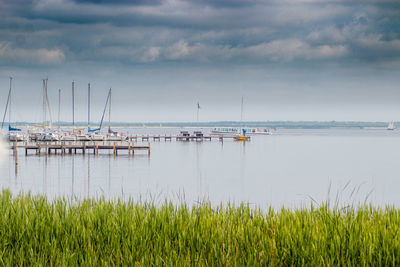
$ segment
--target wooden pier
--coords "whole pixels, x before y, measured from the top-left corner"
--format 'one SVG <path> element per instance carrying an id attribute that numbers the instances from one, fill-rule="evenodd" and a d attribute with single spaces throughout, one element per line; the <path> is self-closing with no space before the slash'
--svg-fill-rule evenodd
<path id="1" fill-rule="evenodd" d="M 118 155 L 119 151 L 124 150 L 128 152 L 128 155 L 135 154 L 135 151 L 140 150 L 145 150 L 150 156 L 151 146 L 149 140 L 158 141 L 170 141 L 174 140 L 179 141 L 196 141 L 198 142 L 215 140 L 224 141 L 224 139 L 235 139 L 236 135 L 210 135 L 208 136 L 200 135 L 141 135 L 127 136 L 123 140 L 115 141 L 52 141 L 14 142 L 10 143 L 10 148 L 16 152 L 20 149 L 25 149 L 25 155 L 28 155 L 30 151 L 34 151 L 37 155 L 46 154 L 48 155 L 53 154 L 75 154 L 79 153 L 82 154 L 91 153 L 98 155 L 100 151 L 112 151 L 114 155 Z M 135 144 L 134 141 L 148 141 L 147 145 L 142 144 L 140 145 Z"/>
<path id="2" fill-rule="evenodd" d="M 140 136 L 128 136 L 127 135 L 126 140 L 131 141 L 139 141 L 137 140 L 146 141 L 152 140 L 155 141 L 162 141 L 160 140 L 169 141 L 175 140 L 178 141 L 207 141 L 218 140 L 222 141 L 225 139 L 233 139 L 237 136 L 233 135 L 219 135 L 199 136 L 191 135 L 187 136 L 177 135 L 153 135 L 155 136 L 147 135 L 142 135 Z"/>
<path id="3" fill-rule="evenodd" d="M 118 155 L 118 151 L 124 150 L 128 152 L 128 155 L 134 155 L 136 150 L 145 150 L 150 156 L 151 146 L 149 142 L 147 145 L 137 145 L 133 143 L 127 143 L 115 142 L 111 143 L 99 142 L 49 142 L 47 143 L 17 144 L 15 143 L 9 147 L 15 151 L 19 149 L 25 149 L 25 155 L 28 155 L 29 151 L 33 151 L 39 155 L 43 153 L 52 154 L 73 154 L 82 153 L 80 154 L 92 153 L 98 155 L 100 151 L 113 151 L 113 155 Z"/>

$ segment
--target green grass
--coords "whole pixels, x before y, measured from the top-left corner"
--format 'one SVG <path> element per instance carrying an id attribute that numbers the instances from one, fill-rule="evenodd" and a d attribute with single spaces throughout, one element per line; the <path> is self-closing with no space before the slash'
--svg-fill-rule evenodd
<path id="1" fill-rule="evenodd" d="M 0 265 L 137 265 L 141 266 L 224 265 L 228 266 L 257 265 L 314 265 L 319 266 L 346 265 L 393 265 L 400 265 L 400 210 L 391 207 L 377 208 L 370 206 L 330 209 L 325 206 L 300 209 L 261 210 L 252 208 L 247 205 L 218 207 L 214 208 L 207 204 L 190 207 L 184 205 L 176 206 L 170 203 L 159 205 L 126 201 L 87 200 L 73 204 L 65 200 L 48 201 L 45 197 L 25 195 L 12 196 L 9 191 L 2 191 L 0 198 Z"/>

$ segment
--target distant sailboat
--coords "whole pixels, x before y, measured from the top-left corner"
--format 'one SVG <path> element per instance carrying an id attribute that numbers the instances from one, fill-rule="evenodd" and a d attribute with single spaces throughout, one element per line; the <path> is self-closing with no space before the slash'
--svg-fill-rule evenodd
<path id="1" fill-rule="evenodd" d="M 243 114 L 243 105 L 244 99 L 242 95 L 241 104 L 241 115 L 240 130 L 239 134 L 234 137 L 235 140 L 238 141 L 248 141 L 251 139 L 247 136 L 246 135 L 246 130 L 242 128 Z"/>
<path id="2" fill-rule="evenodd" d="M 43 84 L 43 117 L 42 128 L 40 132 L 36 133 L 34 133 L 36 140 L 41 141 L 56 141 L 60 140 L 60 137 L 58 132 L 53 131 L 53 122 L 52 115 L 49 98 L 48 95 L 48 90 L 47 83 L 48 85 L 48 80 L 47 78 L 42 80 Z M 49 126 L 47 129 L 47 110 L 48 112 L 50 121 L 49 122 Z"/>
<path id="3" fill-rule="evenodd" d="M 393 121 L 392 121 L 388 124 L 387 129 L 388 130 L 395 130 L 396 128 Z"/>
<path id="4" fill-rule="evenodd" d="M 7 113 L 7 109 L 8 110 L 9 118 L 9 124 L 8 128 L 9 134 L 8 132 L 8 137 L 10 141 L 22 141 L 24 138 L 22 134 L 16 132 L 20 132 L 21 130 L 22 129 L 12 127 L 11 124 L 11 106 L 12 86 L 12 77 L 10 77 L 10 86 L 7 101 L 5 111 L 3 116 L 2 127 L 3 129 L 5 117 Z"/>
<path id="5" fill-rule="evenodd" d="M 101 130 L 105 114 L 111 95 L 111 88 L 107 95 L 106 103 L 105 104 L 101 119 L 100 124 L 98 128 L 90 128 L 90 84 L 88 86 L 88 129 L 88 133 L 90 133 L 90 136 L 91 140 L 95 141 L 99 141 L 104 140 L 105 137 L 101 134 L 100 135 L 100 130 Z"/>
<path id="6" fill-rule="evenodd" d="M 11 125 L 11 105 L 12 87 L 12 77 L 8 77 L 10 78 L 10 86 L 7 101 L 5 111 L 3 116 L 2 127 L 3 129 L 5 117 L 8 110 L 9 118 L 9 128 L 8 126 L 9 131 L 21 131 L 21 129 L 15 128 L 14 129 Z"/>
<path id="7" fill-rule="evenodd" d="M 109 109 L 108 126 L 108 133 L 107 140 L 110 141 L 119 141 L 124 140 L 124 138 L 121 132 L 121 136 L 118 136 L 118 132 L 112 130 L 111 127 L 111 103 L 112 89 L 110 88 L 109 92 L 109 96 L 108 101 L 109 99 Z"/>
<path id="8" fill-rule="evenodd" d="M 90 83 L 88 83 L 88 130 L 89 134 L 91 132 L 97 132 L 101 130 L 101 128 L 100 127 L 96 128 L 90 128 L 90 100 L 91 96 L 90 91 L 91 90 Z"/>

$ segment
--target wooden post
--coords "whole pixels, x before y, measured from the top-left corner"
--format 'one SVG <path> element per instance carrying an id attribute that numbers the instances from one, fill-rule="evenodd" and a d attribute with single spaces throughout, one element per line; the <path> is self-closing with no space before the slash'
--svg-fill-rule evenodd
<path id="1" fill-rule="evenodd" d="M 113 147 L 113 152 L 115 156 L 116 154 L 116 142 L 114 142 Z"/>
<path id="2" fill-rule="evenodd" d="M 83 154 L 85 154 L 86 150 L 86 141 L 83 146 Z"/>
<path id="3" fill-rule="evenodd" d="M 18 142 L 14 141 L 13 146 L 13 154 L 15 155 L 17 147 L 17 143 Z"/>
<path id="4" fill-rule="evenodd" d="M 95 154 L 98 155 L 98 144 L 96 141 Z"/>
<path id="5" fill-rule="evenodd" d="M 135 151 L 134 150 L 134 143 L 132 143 L 132 149 L 131 147 L 132 151 L 132 155 L 134 155 Z"/>
<path id="6" fill-rule="evenodd" d="M 148 146 L 148 155 L 150 155 L 151 146 L 149 141 Z"/>
<path id="7" fill-rule="evenodd" d="M 15 165 L 18 165 L 18 152 L 17 147 L 17 143 L 15 140 L 14 144 L 14 148 L 12 149 L 14 149 L 13 154 L 14 152 L 15 161 Z"/>
<path id="8" fill-rule="evenodd" d="M 131 152 L 131 143 L 129 143 L 128 148 L 128 156 L 130 156 Z"/>

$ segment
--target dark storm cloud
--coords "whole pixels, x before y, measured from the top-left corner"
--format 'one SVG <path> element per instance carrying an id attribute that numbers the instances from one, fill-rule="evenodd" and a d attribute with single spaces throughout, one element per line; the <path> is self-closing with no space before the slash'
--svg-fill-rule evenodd
<path id="1" fill-rule="evenodd" d="M 364 62 L 376 61 L 380 63 L 398 61 L 400 56 L 400 2 L 322 1 L 213 1 L 209 0 L 197 1 L 87 1 L 61 1 L 40 0 L 36 1 L 0 1 L 0 65 L 57 65 L 68 62 L 102 62 L 132 64 L 161 64 L 171 62 L 190 64 L 222 64 L 226 63 L 245 64 L 281 64 L 286 65 L 303 63 L 305 67 L 311 62 L 346 64 L 360 64 Z"/>

